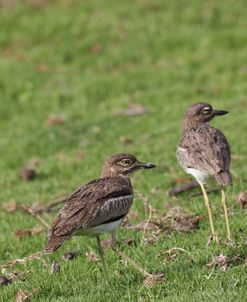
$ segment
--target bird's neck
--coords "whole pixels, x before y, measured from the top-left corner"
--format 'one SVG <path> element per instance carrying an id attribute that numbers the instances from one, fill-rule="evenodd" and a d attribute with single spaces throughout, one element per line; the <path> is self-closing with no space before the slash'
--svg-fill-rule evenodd
<path id="1" fill-rule="evenodd" d="M 182 129 L 182 132 L 185 132 L 190 130 L 197 129 L 201 127 L 209 127 L 209 123 L 207 122 L 203 122 L 199 120 L 195 119 L 187 119 L 185 118 Z"/>
<path id="2" fill-rule="evenodd" d="M 118 172 L 114 171 L 114 169 L 110 169 L 112 168 L 108 169 L 103 169 L 101 176 L 101 177 L 105 178 L 106 177 L 113 177 L 111 178 L 119 177 L 127 179 L 129 179 L 129 175 L 125 175 Z"/>

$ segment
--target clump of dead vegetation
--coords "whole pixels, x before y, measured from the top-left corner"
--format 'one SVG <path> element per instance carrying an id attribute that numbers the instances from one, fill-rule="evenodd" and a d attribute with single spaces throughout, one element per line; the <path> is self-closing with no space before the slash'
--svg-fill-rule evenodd
<path id="1" fill-rule="evenodd" d="M 207 267 L 210 268 L 216 268 L 224 272 L 228 269 L 229 266 L 239 265 L 244 264 L 247 262 L 242 254 L 238 254 L 234 256 L 230 256 L 232 257 L 225 255 L 221 254 L 217 256 L 214 256 L 212 260 L 208 263 L 207 262 Z"/>

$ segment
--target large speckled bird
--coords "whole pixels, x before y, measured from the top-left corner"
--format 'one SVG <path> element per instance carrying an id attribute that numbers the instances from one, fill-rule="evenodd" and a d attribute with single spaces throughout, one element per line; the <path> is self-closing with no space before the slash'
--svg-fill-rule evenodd
<path id="1" fill-rule="evenodd" d="M 225 192 L 223 187 L 231 184 L 232 180 L 230 172 L 230 147 L 224 134 L 219 130 L 210 126 L 209 122 L 216 116 L 224 115 L 228 113 L 226 110 L 214 110 L 210 104 L 204 103 L 195 103 L 185 113 L 181 139 L 177 151 L 177 157 L 180 164 L 185 171 L 194 176 L 201 187 L 208 211 L 209 219 L 211 230 L 211 238 L 217 242 L 217 237 L 212 219 L 211 207 L 204 185 L 210 177 L 214 179 L 221 188 L 222 196 L 222 200 L 227 230 L 227 236 L 228 240 L 231 240 L 231 236 L 228 217 Z"/>
<path id="2" fill-rule="evenodd" d="M 154 168 L 155 164 L 139 162 L 133 155 L 120 153 L 113 155 L 106 159 L 103 166 L 102 177 L 94 180 L 79 188 L 67 201 L 57 217 L 50 227 L 48 234 L 48 240 L 44 252 L 47 253 L 52 252 L 59 248 L 63 243 L 74 235 L 87 235 L 97 238 L 99 252 L 102 262 L 106 283 L 108 283 L 108 278 L 101 245 L 100 240 L 100 235 L 107 232 L 112 232 L 112 238 L 113 248 L 116 249 L 115 232 L 116 228 L 120 225 L 130 208 L 133 200 L 133 190 L 129 175 L 133 172 L 142 169 L 147 169 Z"/>

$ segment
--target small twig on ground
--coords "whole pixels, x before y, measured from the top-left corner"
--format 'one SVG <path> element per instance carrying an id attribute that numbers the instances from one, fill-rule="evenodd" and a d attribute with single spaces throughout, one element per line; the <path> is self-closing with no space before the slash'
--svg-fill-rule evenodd
<path id="1" fill-rule="evenodd" d="M 172 188 L 168 191 L 168 195 L 170 196 L 174 196 L 185 192 L 193 189 L 199 187 L 199 183 L 198 185 L 197 181 L 193 181 L 189 183 L 178 187 L 177 186 Z"/>
<path id="2" fill-rule="evenodd" d="M 6 268 L 15 266 L 17 264 L 23 264 L 27 262 L 28 260 L 37 259 L 41 259 L 41 255 L 44 253 L 39 251 L 35 253 L 27 256 L 23 258 L 17 259 L 12 260 L 6 263 L 7 264 L 0 265 L 0 268 Z"/>
<path id="3" fill-rule="evenodd" d="M 22 205 L 21 208 L 26 212 L 38 220 L 47 228 L 49 228 L 49 224 L 42 218 L 41 217 L 39 214 L 35 213 L 36 212 L 31 209 L 33 208 L 31 208 L 26 205 Z"/>
<path id="4" fill-rule="evenodd" d="M 199 183 L 198 185 L 197 181 L 193 181 L 191 182 L 186 184 L 178 187 L 178 186 L 172 188 L 168 191 L 168 195 L 171 196 L 175 196 L 199 187 Z M 192 197 L 194 197 L 202 195 L 202 193 L 200 190 L 199 192 L 195 192 L 190 195 Z M 209 189 L 211 190 L 207 190 L 207 192 L 208 194 L 217 192 L 220 190 L 218 189 Z"/>
<path id="5" fill-rule="evenodd" d="M 30 214 L 35 218 L 39 220 L 46 228 L 49 228 L 49 224 L 39 215 L 52 211 L 51 210 L 58 205 L 63 204 L 67 199 L 67 197 L 63 196 L 56 199 L 56 200 L 47 205 L 47 206 L 36 209 L 34 207 L 26 205 L 24 204 L 19 207 L 27 213 Z"/>
<path id="6" fill-rule="evenodd" d="M 146 214 L 147 216 L 148 214 L 148 219 L 145 221 L 143 229 L 143 235 L 141 241 L 141 246 L 146 238 L 145 237 L 146 231 L 147 229 L 152 216 L 153 211 L 153 207 L 152 207 L 148 198 L 148 197 L 145 196 L 137 192 L 138 194 L 137 198 L 141 199 L 143 202 Z"/>
<path id="7" fill-rule="evenodd" d="M 171 253 L 171 252 L 176 250 L 186 253 L 191 257 L 192 261 L 196 262 L 195 261 L 195 260 L 191 253 L 188 251 L 182 248 L 178 247 L 173 247 L 171 248 L 165 252 L 169 254 Z"/>
<path id="8" fill-rule="evenodd" d="M 189 195 L 192 197 L 194 197 L 199 196 L 203 194 L 202 192 L 195 192 Z M 214 193 L 219 191 L 219 189 L 209 189 L 211 190 L 207 190 L 207 194 L 209 194 Z"/>
<path id="9" fill-rule="evenodd" d="M 65 202 L 68 198 L 68 196 L 64 196 L 57 198 L 57 199 L 50 203 L 45 207 L 45 212 L 49 212 L 52 211 L 53 208 L 61 204 L 65 203 Z"/>

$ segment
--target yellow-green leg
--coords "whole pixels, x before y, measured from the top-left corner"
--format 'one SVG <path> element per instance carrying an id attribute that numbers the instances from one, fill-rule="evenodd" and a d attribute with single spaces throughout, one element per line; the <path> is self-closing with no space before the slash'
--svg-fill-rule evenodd
<path id="1" fill-rule="evenodd" d="M 142 274 L 145 276 L 143 277 L 151 276 L 151 274 L 149 273 L 133 260 L 127 255 L 123 252 L 119 250 L 116 243 L 115 232 L 112 232 L 112 250 L 118 254 L 119 256 L 125 260 L 134 267 Z"/>
<path id="2" fill-rule="evenodd" d="M 231 235 L 229 221 L 228 216 L 228 212 L 226 202 L 226 196 L 223 188 L 221 188 L 222 199 L 221 199 L 223 206 L 225 219 L 227 230 L 227 238 L 230 242 L 231 240 Z"/>
<path id="3" fill-rule="evenodd" d="M 101 245 L 100 238 L 101 237 L 97 236 L 98 249 L 102 264 L 103 268 L 103 270 L 106 286 L 110 285 L 109 284 L 109 281 L 107 271 L 104 257 L 104 253 L 103 249 Z"/>
<path id="4" fill-rule="evenodd" d="M 208 212 L 209 221 L 211 230 L 212 241 L 213 240 L 215 241 L 218 242 L 218 240 L 215 230 L 212 218 L 212 214 L 211 207 L 208 197 L 207 193 L 203 184 L 200 184 L 202 192 L 203 192 L 204 199 Z"/>

